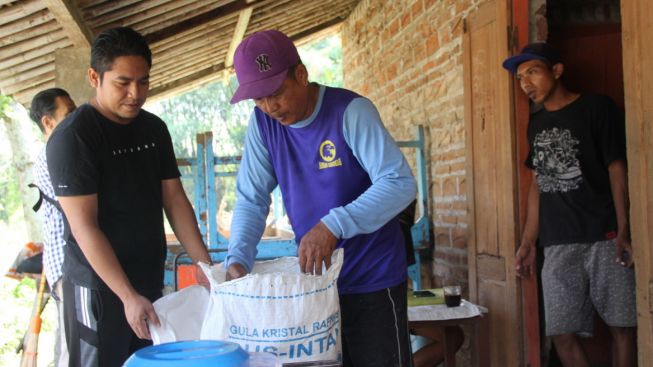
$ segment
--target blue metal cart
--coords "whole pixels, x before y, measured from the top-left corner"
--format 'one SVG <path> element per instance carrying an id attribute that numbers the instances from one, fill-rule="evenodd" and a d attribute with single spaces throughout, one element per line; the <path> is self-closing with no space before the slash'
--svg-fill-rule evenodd
<path id="1" fill-rule="evenodd" d="M 196 135 L 197 156 L 193 158 L 179 158 L 178 164 L 182 170 L 188 171 L 189 166 L 191 172 L 182 176 L 182 180 L 193 179 L 193 204 L 200 231 L 215 263 L 224 260 L 229 240 L 220 232 L 218 222 L 218 207 L 221 200 L 216 180 L 228 177 L 235 177 L 241 156 L 218 157 L 213 154 L 213 135 L 210 131 Z M 416 140 L 398 142 L 398 147 L 415 149 L 416 178 L 418 185 L 417 213 L 420 215 L 411 229 L 416 263 L 408 267 L 408 274 L 413 282 L 413 289 L 417 290 L 422 289 L 420 270 L 422 250 L 430 248 L 430 222 L 428 216 L 428 191 L 425 152 L 425 138 L 423 126 L 419 125 L 416 129 Z M 257 260 L 271 259 L 282 256 L 296 256 L 297 245 L 294 239 L 263 238 L 258 246 Z M 180 244 L 169 240 L 165 279 L 166 290 L 177 290 L 178 266 L 191 264 Z M 273 191 L 273 212 L 276 220 L 283 216 L 284 211 L 278 188 Z"/>

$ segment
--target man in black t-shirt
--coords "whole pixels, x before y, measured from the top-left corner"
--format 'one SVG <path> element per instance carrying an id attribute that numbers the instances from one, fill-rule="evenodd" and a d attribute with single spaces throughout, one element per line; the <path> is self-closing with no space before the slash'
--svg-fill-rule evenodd
<path id="1" fill-rule="evenodd" d="M 47 144 L 47 160 L 53 187 L 66 216 L 64 276 L 64 288 L 66 335 L 70 356 L 70 366 L 120 366 L 136 350 L 150 343 L 147 322 L 158 325 L 159 321 L 151 303 L 162 294 L 166 245 L 163 221 L 164 210 L 178 239 L 195 262 L 211 262 L 198 229 L 193 210 L 182 188 L 170 136 L 165 123 L 156 116 L 142 109 L 148 93 L 151 52 L 145 40 L 140 34 L 129 28 L 115 28 L 101 32 L 94 41 L 91 50 L 91 67 L 88 71 L 88 78 L 97 95 L 90 102 L 81 106 L 57 127 Z"/>
<path id="2" fill-rule="evenodd" d="M 535 243 L 539 240 L 545 255 L 542 277 L 546 332 L 552 338 L 559 356 L 565 366 L 581 367 L 590 365 L 577 337 L 592 333 L 594 309 L 609 327 L 613 337 L 613 366 L 634 366 L 636 362 L 636 309 L 634 276 L 629 226 L 624 115 L 608 97 L 588 94 L 577 94 L 567 90 L 561 81 L 564 66 L 556 50 L 543 42 L 526 46 L 520 54 L 506 59 L 502 65 L 515 75 L 523 91 L 534 103 L 542 105 L 541 109 L 531 115 L 528 130 L 530 151 L 526 163 L 535 173 L 529 190 L 527 217 L 515 263 L 518 276 L 530 276 L 535 270 Z"/>

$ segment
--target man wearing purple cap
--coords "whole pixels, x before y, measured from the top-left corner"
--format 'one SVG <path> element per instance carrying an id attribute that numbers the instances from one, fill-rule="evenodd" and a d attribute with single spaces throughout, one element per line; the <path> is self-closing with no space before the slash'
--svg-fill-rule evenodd
<path id="1" fill-rule="evenodd" d="M 299 246 L 298 255 L 302 271 L 321 275 L 323 265 L 329 268 L 331 255 L 335 248 L 345 248 L 345 259 L 338 283 L 342 318 L 343 366 L 410 366 L 410 359 L 406 297 L 406 253 L 403 236 L 396 216 L 416 197 L 416 184 L 406 160 L 385 128 L 375 107 L 370 101 L 348 90 L 327 87 L 308 82 L 308 73 L 292 41 L 281 32 L 269 30 L 251 35 L 240 44 L 234 56 L 235 69 L 240 85 L 231 102 L 253 99 L 256 105 L 250 119 L 242 162 L 237 179 L 237 196 L 226 263 L 229 279 L 241 277 L 251 270 L 270 206 L 270 193 L 278 184 Z"/>
<path id="2" fill-rule="evenodd" d="M 539 240 L 545 255 L 542 277 L 546 326 L 546 334 L 552 337 L 560 358 L 565 366 L 589 366 L 589 361 L 578 341 L 578 335 L 592 335 L 594 309 L 610 328 L 613 341 L 613 366 L 635 366 L 636 311 L 634 275 L 629 226 L 624 114 L 607 96 L 574 93 L 565 88 L 561 80 L 564 66 L 557 51 L 545 43 L 527 45 L 519 54 L 505 60 L 503 66 L 516 76 L 524 93 L 535 103 L 544 107 L 531 115 L 528 130 L 530 150 L 526 165 L 533 170 L 534 176 L 529 190 L 527 218 L 515 262 L 518 276 L 530 276 L 535 270 L 535 243 Z"/>

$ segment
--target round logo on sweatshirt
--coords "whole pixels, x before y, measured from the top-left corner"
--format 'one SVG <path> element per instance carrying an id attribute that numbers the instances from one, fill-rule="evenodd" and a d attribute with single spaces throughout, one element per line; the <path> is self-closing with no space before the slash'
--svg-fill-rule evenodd
<path id="1" fill-rule="evenodd" d="M 319 151 L 319 153 L 322 159 L 326 162 L 330 162 L 334 160 L 336 156 L 336 148 L 332 141 L 328 140 L 325 140 L 325 141 L 321 143 Z"/>

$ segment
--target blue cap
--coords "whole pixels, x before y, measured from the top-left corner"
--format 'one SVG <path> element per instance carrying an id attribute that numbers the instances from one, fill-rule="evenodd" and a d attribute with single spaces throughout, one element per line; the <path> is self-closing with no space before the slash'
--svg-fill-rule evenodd
<path id="1" fill-rule="evenodd" d="M 551 65 L 563 62 L 558 51 L 551 46 L 545 43 L 533 43 L 527 45 L 521 50 L 520 54 L 507 58 L 502 65 L 504 68 L 514 74 L 517 72 L 517 69 L 521 63 L 532 60 L 539 60 L 544 61 Z"/>

